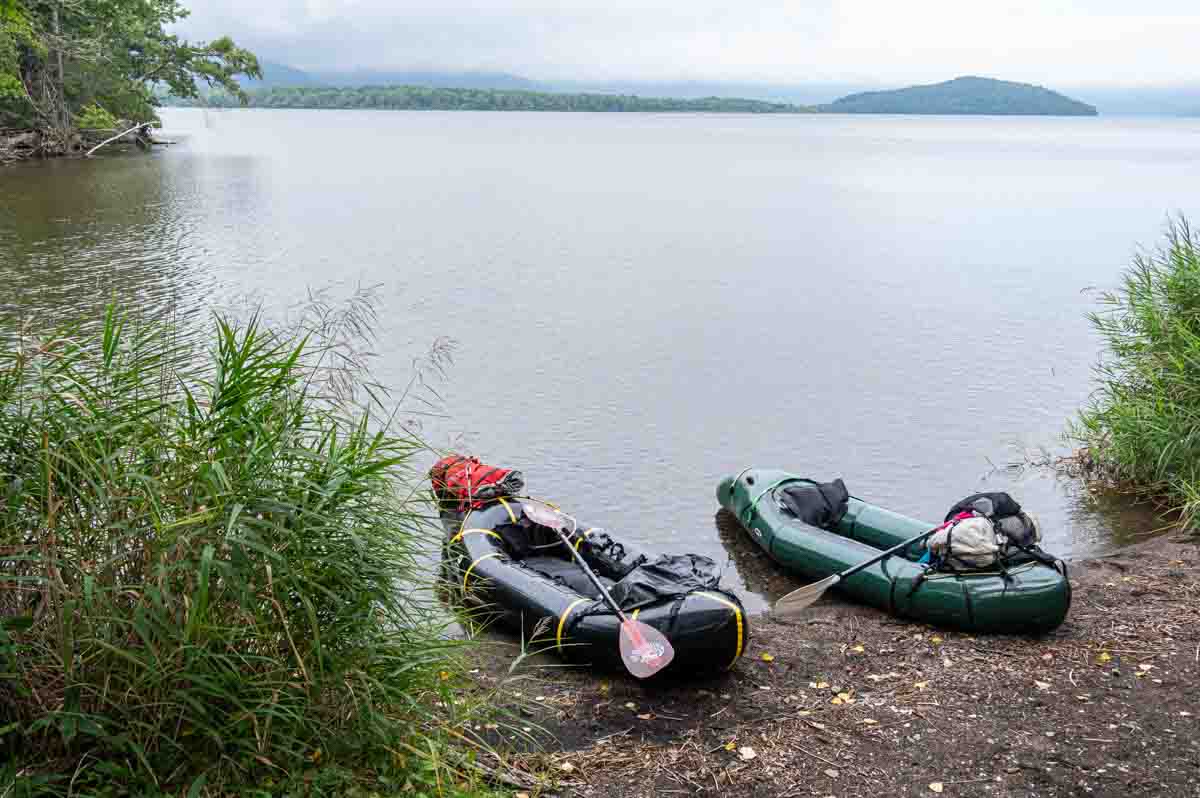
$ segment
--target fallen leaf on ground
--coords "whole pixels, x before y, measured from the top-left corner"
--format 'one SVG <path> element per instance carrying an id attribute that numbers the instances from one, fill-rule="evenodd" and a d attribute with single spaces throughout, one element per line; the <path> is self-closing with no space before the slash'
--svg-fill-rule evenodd
<path id="1" fill-rule="evenodd" d="M 861 720 L 864 725 L 874 725 L 879 724 L 877 720 L 869 718 Z"/>
<path id="2" fill-rule="evenodd" d="M 652 720 L 655 716 L 651 713 L 644 714 L 639 714 L 637 717 L 640 719 L 647 721 Z"/>
<path id="3" fill-rule="evenodd" d="M 850 651 L 858 653 L 864 653 L 865 649 L 863 645 L 859 644 L 850 648 Z"/>
<path id="4" fill-rule="evenodd" d="M 757 755 L 753 748 L 748 746 L 738 748 L 739 757 L 744 761 L 755 759 Z"/>
<path id="5" fill-rule="evenodd" d="M 1047 682 L 1035 680 L 1034 683 L 1036 687 L 1040 690 L 1050 690 L 1051 684 Z"/>
<path id="6" fill-rule="evenodd" d="M 569 762 L 565 762 L 560 765 L 560 769 L 565 772 L 569 773 L 575 771 L 575 766 Z"/>
<path id="7" fill-rule="evenodd" d="M 735 742 L 731 741 L 726 743 L 724 747 L 726 751 L 734 751 L 737 747 Z"/>
<path id="8" fill-rule="evenodd" d="M 875 682 L 890 678 L 896 678 L 900 676 L 900 674 L 896 672 L 889 672 L 884 674 L 870 674 L 865 678 Z"/>
<path id="9" fill-rule="evenodd" d="M 1112 659 L 1111 655 L 1106 651 L 1102 651 L 1096 658 L 1096 662 L 1099 664 L 1104 664 L 1110 662 Z"/>
<path id="10" fill-rule="evenodd" d="M 830 686 L 828 682 L 820 682 L 815 685 L 817 689 L 828 689 Z"/>
<path id="11" fill-rule="evenodd" d="M 944 642 L 942 637 L 934 635 L 928 640 L 932 644 L 936 645 Z"/>
<path id="12" fill-rule="evenodd" d="M 838 778 L 840 774 L 838 770 L 830 768 L 825 770 L 824 773 L 831 778 Z"/>
<path id="13" fill-rule="evenodd" d="M 760 658 L 765 662 L 771 662 L 775 660 L 774 656 L 768 653 L 763 653 Z"/>
<path id="14" fill-rule="evenodd" d="M 1140 670 L 1144 671 L 1148 671 L 1156 667 L 1151 664 L 1143 663 L 1138 666 Z"/>
<path id="15" fill-rule="evenodd" d="M 943 792 L 944 786 L 942 782 L 938 781 L 939 782 L 933 782 L 928 785 L 929 789 L 935 793 L 939 793 L 939 794 Z"/>
<path id="16" fill-rule="evenodd" d="M 928 685 L 928 681 L 920 681 L 913 684 L 917 689 L 922 690 L 926 689 Z"/>
<path id="17" fill-rule="evenodd" d="M 632 702 L 626 702 L 625 707 L 632 710 L 636 709 L 636 704 Z"/>

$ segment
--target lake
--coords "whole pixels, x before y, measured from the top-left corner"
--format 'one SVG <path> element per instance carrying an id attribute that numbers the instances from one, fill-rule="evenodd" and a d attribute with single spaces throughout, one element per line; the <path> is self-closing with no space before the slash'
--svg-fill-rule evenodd
<path id="1" fill-rule="evenodd" d="M 696 551 L 724 561 L 756 556 L 723 543 L 714 524 L 716 481 L 747 466 L 782 467 L 823 479 L 843 477 L 854 495 L 932 521 L 968 492 L 1006 488 L 1042 520 L 1048 550 L 1076 557 L 1136 538 L 1155 524 L 1144 511 L 1089 497 L 1078 485 L 1035 471 L 1006 470 L 1025 448 L 1062 451 L 1064 425 L 1087 399 L 1099 345 L 1084 316 L 1096 303 L 1088 288 L 1112 287 L 1138 245 L 1156 245 L 1170 213 L 1200 217 L 1200 120 L 1151 119 L 446 113 L 166 109 L 163 136 L 178 142 L 164 152 L 0 169 L 0 314 L 8 325 L 22 317 L 95 316 L 113 295 L 186 318 L 258 300 L 277 313 L 319 288 L 344 297 L 358 285 L 376 286 L 381 313 L 377 374 L 400 388 L 436 339 L 454 339 L 454 363 L 436 387 L 439 414 L 421 420 L 425 439 L 523 470 L 531 493 L 554 499 L 585 522 L 653 545 Z M 745 588 L 735 560 L 726 581 Z"/>

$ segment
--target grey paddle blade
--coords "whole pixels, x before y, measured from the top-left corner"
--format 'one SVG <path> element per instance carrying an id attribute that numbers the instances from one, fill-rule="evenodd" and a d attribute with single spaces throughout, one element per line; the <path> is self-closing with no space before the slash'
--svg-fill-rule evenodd
<path id="1" fill-rule="evenodd" d="M 773 608 L 773 614 L 779 617 L 792 617 L 800 614 L 821 598 L 823 594 L 841 580 L 840 575 L 835 574 L 818 582 L 800 588 L 786 595 L 776 602 Z"/>

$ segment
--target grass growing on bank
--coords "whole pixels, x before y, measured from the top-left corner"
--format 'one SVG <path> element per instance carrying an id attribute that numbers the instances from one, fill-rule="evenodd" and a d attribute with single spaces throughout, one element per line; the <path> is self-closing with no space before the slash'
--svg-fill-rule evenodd
<path id="1" fill-rule="evenodd" d="M 1200 519 L 1200 235 L 1192 231 L 1185 219 L 1170 222 L 1163 242 L 1156 250 L 1136 255 L 1117 290 L 1101 295 L 1102 310 L 1088 315 L 1106 348 L 1098 369 L 1098 390 L 1071 430 L 1071 436 L 1085 445 L 1092 468 L 1121 489 L 1157 500 L 1181 512 L 1185 523 L 1194 529 Z"/>
<path id="2" fill-rule="evenodd" d="M 444 744 L 457 706 L 449 695 L 455 674 L 450 646 L 412 591 L 419 540 L 428 535 L 408 464 L 420 444 L 410 437 L 374 431 L 369 415 L 350 398 L 359 378 L 320 336 L 271 332 L 257 317 L 242 325 L 216 319 L 207 349 L 181 344 L 171 323 L 140 323 L 112 308 L 100 327 L 77 327 L 18 341 L 0 355 L 0 795 L 41 794 L 348 794 L 357 790 L 434 795 L 476 794 L 468 757 Z M 343 321 L 356 330 L 362 315 L 349 314 Z"/>

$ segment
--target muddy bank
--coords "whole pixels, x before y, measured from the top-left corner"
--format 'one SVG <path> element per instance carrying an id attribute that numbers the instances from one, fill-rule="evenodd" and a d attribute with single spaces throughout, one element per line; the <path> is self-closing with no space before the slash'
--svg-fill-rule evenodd
<path id="1" fill-rule="evenodd" d="M 487 687 L 504 686 L 499 694 L 516 719 L 513 752 L 526 746 L 515 739 L 525 728 L 539 739 L 543 750 L 513 755 L 529 786 L 527 792 L 576 796 L 722 795 L 745 796 L 974 795 L 1200 795 L 1200 698 L 1194 687 L 1200 668 L 1200 551 L 1195 544 L 1163 538 L 1109 556 L 1072 563 L 1074 602 L 1066 623 L 1042 637 L 971 636 L 896 620 L 872 609 L 826 598 L 802 622 L 784 623 L 756 617 L 745 656 L 726 677 L 684 685 L 650 687 L 617 673 L 599 674 L 560 667 L 552 658 L 532 657 L 508 673 L 520 649 L 509 641 L 482 648 L 476 677 Z M 780 591 L 796 583 L 780 573 Z"/>

